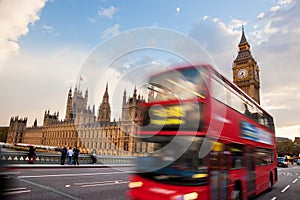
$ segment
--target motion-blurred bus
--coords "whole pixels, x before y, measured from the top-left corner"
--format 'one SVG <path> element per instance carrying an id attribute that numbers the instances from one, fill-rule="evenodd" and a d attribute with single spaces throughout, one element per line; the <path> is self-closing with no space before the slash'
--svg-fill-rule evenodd
<path id="1" fill-rule="evenodd" d="M 209 65 L 201 65 L 196 67 L 192 66 L 173 69 L 150 77 L 147 87 L 149 94 L 148 101 L 140 105 L 143 112 L 139 123 L 140 127 L 137 136 L 140 141 L 153 149 L 144 157 L 138 157 L 136 171 L 130 175 L 129 179 L 127 195 L 129 199 L 183 199 L 187 200 L 198 199 L 204 200 L 237 199 L 246 199 L 267 190 L 271 190 L 273 185 L 277 182 L 277 161 L 273 118 L 244 92 Z"/>

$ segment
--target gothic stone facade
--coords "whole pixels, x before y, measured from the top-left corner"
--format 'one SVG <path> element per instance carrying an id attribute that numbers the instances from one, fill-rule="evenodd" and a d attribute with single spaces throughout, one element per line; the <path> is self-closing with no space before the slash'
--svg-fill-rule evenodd
<path id="1" fill-rule="evenodd" d="M 101 103 L 99 107 L 97 121 L 95 114 L 95 107 L 91 108 L 87 105 L 88 95 L 88 91 L 83 95 L 76 87 L 72 95 L 72 89 L 69 90 L 67 98 L 66 115 L 64 120 L 59 120 L 59 112 L 51 114 L 49 110 L 44 113 L 43 126 L 39 127 L 35 124 L 31 127 L 27 128 L 27 119 L 11 118 L 10 126 L 7 141 L 9 143 L 22 143 L 40 145 L 61 147 L 65 146 L 70 147 L 79 147 L 82 153 L 89 153 L 93 151 L 100 155 L 142 155 L 149 151 L 152 151 L 152 148 L 138 142 L 135 137 L 137 127 L 135 122 L 141 114 L 138 103 L 145 100 L 137 95 L 136 88 L 132 97 L 127 98 L 125 90 L 124 93 L 122 107 L 122 120 L 116 121 L 111 121 L 111 110 L 109 102 L 108 85 L 106 85 L 106 89 Z"/>

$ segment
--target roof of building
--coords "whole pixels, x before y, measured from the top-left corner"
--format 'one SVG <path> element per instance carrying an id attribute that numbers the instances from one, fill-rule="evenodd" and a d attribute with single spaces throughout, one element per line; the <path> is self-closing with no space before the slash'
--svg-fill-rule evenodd
<path id="1" fill-rule="evenodd" d="M 242 35 L 239 45 L 241 45 L 247 43 L 247 40 L 244 33 L 244 27 L 242 27 Z"/>

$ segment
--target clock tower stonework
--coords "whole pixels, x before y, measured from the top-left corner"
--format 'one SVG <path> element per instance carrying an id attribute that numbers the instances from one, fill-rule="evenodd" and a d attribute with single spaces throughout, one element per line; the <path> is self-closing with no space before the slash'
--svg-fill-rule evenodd
<path id="1" fill-rule="evenodd" d="M 238 54 L 235 60 L 234 60 L 232 68 L 233 72 L 233 82 L 247 94 L 259 104 L 260 104 L 260 87 L 259 68 L 256 61 L 255 60 L 251 54 L 250 47 L 249 43 L 248 43 L 244 33 L 244 28 L 242 28 L 242 36 L 240 42 L 238 46 L 239 50 L 238 49 Z"/>

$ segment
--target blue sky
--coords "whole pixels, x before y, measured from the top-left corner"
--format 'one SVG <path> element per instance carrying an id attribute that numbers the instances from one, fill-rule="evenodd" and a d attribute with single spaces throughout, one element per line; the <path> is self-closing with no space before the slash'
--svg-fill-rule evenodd
<path id="1" fill-rule="evenodd" d="M 111 35 L 105 35 L 105 31 L 117 25 L 120 32 L 135 28 L 157 26 L 177 30 L 184 33 L 188 33 L 204 16 L 210 16 L 214 18 L 219 18 L 225 22 L 228 22 L 236 17 L 241 20 L 255 20 L 260 11 L 267 10 L 274 2 L 265 0 L 261 1 L 240 1 L 236 0 L 229 3 L 224 1 L 166 1 L 141 1 L 137 0 L 129 1 L 108 1 L 94 0 L 84 1 L 80 0 L 76 1 L 72 0 L 56 1 L 48 1 L 45 6 L 40 10 L 40 20 L 37 20 L 34 24 L 29 26 L 30 31 L 25 37 L 20 37 L 20 44 L 26 47 L 34 45 L 34 48 L 40 49 L 40 42 L 51 47 L 58 45 L 79 45 L 88 48 L 93 48 L 104 39 Z M 256 7 L 261 7 L 254 12 L 249 7 Z"/>
<path id="2" fill-rule="evenodd" d="M 222 1 L 216 0 L 173 0 L 159 1 L 133 0 L 129 1 L 91 0 L 0 0 L 0 25 L 1 29 L 0 46 L 0 88 L 2 92 L 2 98 L 0 106 L 0 125 L 7 126 L 11 116 L 28 117 L 29 127 L 36 117 L 41 125 L 45 109 L 60 112 L 60 117 L 64 118 L 67 93 L 70 87 L 74 88 L 80 71 L 94 50 L 114 36 L 136 28 L 151 27 L 157 27 L 176 31 L 195 40 L 204 47 L 215 63 L 220 71 L 231 79 L 231 65 L 237 54 L 237 46 L 241 36 L 241 26 L 245 25 L 245 34 L 251 46 L 251 50 L 261 70 L 261 98 L 262 106 L 274 116 L 277 127 L 277 136 L 284 136 L 292 138 L 300 135 L 300 88 L 300 72 L 298 64 L 300 60 L 299 54 L 300 50 L 300 19 L 299 15 L 300 7 L 299 0 L 255 0 L 251 1 L 241 0 Z M 96 108 L 98 108 L 105 87 L 99 87 L 98 95 L 95 99 Z M 117 82 L 110 82 L 111 88 Z M 135 59 L 132 63 L 139 63 Z"/>

